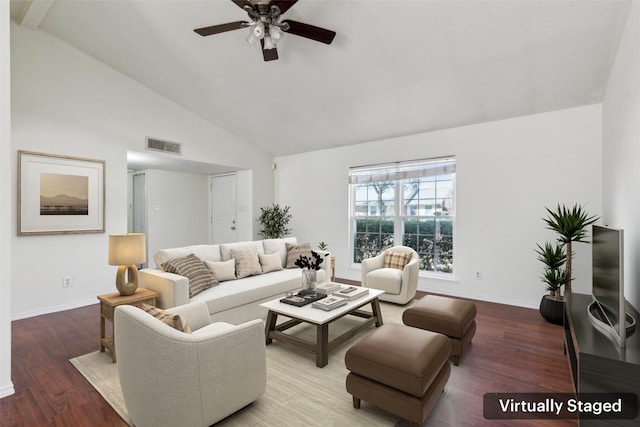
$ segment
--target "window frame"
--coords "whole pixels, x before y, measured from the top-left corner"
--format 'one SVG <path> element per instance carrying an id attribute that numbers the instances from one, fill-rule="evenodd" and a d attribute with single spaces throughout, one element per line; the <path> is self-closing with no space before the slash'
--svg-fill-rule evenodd
<path id="1" fill-rule="evenodd" d="M 393 220 L 394 227 L 393 234 L 393 245 L 404 245 L 405 227 L 405 220 L 415 219 L 419 221 L 423 219 L 438 221 L 439 217 L 450 220 L 452 229 L 451 238 L 451 259 L 451 271 L 444 271 L 420 269 L 418 273 L 422 276 L 435 277 L 446 279 L 455 279 L 456 261 L 455 251 L 456 245 L 456 195 L 457 191 L 456 184 L 456 160 L 454 156 L 445 156 L 447 157 L 418 160 L 407 162 L 399 162 L 350 168 L 349 173 L 350 178 L 349 187 L 349 251 L 350 255 L 349 266 L 358 267 L 362 264 L 355 261 L 355 256 L 357 225 L 357 220 L 370 217 L 378 219 L 388 218 Z M 404 184 L 409 178 L 398 178 L 388 179 L 394 183 L 394 214 L 382 217 L 369 215 L 369 208 L 367 208 L 367 215 L 357 215 L 356 188 L 364 183 L 351 182 L 352 173 L 362 173 L 367 170 L 387 170 L 391 171 L 400 169 L 404 167 L 432 165 L 447 162 L 453 170 L 445 173 L 435 173 L 427 176 L 436 176 L 451 175 L 451 197 L 445 198 L 451 201 L 450 214 L 445 216 L 435 214 L 429 215 L 420 214 L 420 206 L 416 208 L 418 215 L 411 215 L 408 207 L 406 213 L 402 210 L 405 198 L 404 189 Z M 442 198 L 437 193 L 434 197 L 435 205 L 438 206 L 438 198 Z"/>

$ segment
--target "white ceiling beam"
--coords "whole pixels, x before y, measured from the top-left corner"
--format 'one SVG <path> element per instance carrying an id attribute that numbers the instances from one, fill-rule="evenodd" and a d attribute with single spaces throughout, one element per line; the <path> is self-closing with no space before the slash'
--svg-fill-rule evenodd
<path id="1" fill-rule="evenodd" d="M 54 1 L 55 0 L 30 0 L 25 7 L 21 16 L 18 22 L 20 25 L 34 30 L 38 28 L 50 9 Z"/>

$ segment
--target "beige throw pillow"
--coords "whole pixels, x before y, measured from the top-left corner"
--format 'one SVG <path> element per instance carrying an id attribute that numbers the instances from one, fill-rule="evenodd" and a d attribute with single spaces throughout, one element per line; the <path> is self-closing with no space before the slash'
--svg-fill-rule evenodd
<path id="1" fill-rule="evenodd" d="M 311 259 L 311 247 L 310 243 L 305 243 L 301 245 L 294 245 L 286 242 L 287 256 L 287 261 L 286 268 L 297 268 L 295 262 L 299 259 L 301 255 L 307 256 L 307 258 Z"/>
<path id="2" fill-rule="evenodd" d="M 221 282 L 223 281 L 234 280 L 236 279 L 235 270 L 235 259 L 231 258 L 230 260 L 217 262 L 211 261 L 205 261 L 205 265 L 211 272 L 214 276 L 217 281 Z"/>
<path id="3" fill-rule="evenodd" d="M 282 270 L 281 258 L 280 253 L 276 253 L 266 254 L 259 254 L 259 259 L 263 274 L 265 273 Z"/>
<path id="4" fill-rule="evenodd" d="M 239 279 L 253 275 L 262 274 L 262 269 L 260 265 L 257 248 L 253 246 L 246 246 L 248 247 L 230 249 L 232 256 L 235 260 L 236 266 L 236 277 Z"/>
<path id="5" fill-rule="evenodd" d="M 205 290 L 218 284 L 215 278 L 207 268 L 202 260 L 193 254 L 191 254 L 185 257 L 173 259 L 163 263 L 161 267 L 165 271 L 187 277 L 189 281 L 189 296 L 190 298 Z"/>
<path id="6" fill-rule="evenodd" d="M 412 256 L 412 253 L 408 253 L 394 252 L 390 250 L 386 250 L 384 258 L 384 268 L 393 268 L 403 270 L 405 266 L 410 260 Z"/>
<path id="7" fill-rule="evenodd" d="M 166 324 L 170 326 L 179 331 L 191 334 L 192 332 L 186 320 L 179 314 L 171 313 L 150 305 L 142 304 L 140 308 L 154 317 Z"/>

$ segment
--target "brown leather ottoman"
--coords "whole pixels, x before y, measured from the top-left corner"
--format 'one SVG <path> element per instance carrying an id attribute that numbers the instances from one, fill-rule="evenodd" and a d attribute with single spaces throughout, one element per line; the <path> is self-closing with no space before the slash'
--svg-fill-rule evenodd
<path id="1" fill-rule="evenodd" d="M 452 298 L 433 295 L 427 295 L 420 299 L 403 312 L 403 323 L 406 325 L 447 335 L 451 340 L 452 349 L 451 353 L 453 357 L 454 365 L 458 366 L 460 357 L 470 345 L 476 330 L 475 318 L 477 311 L 475 304 L 471 302 Z"/>
<path id="2" fill-rule="evenodd" d="M 392 323 L 388 323 L 380 327 L 354 345 L 346 352 L 345 359 L 346 367 L 350 372 L 346 379 L 346 389 L 353 397 L 353 406 L 360 409 L 360 402 L 363 400 L 391 413 L 410 421 L 413 426 L 418 426 L 427 418 L 444 389 L 451 371 L 449 359 L 451 343 L 445 335 Z"/>

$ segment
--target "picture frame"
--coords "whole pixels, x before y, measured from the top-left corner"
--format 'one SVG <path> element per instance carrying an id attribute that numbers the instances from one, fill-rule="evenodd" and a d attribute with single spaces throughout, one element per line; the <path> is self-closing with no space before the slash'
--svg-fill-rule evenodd
<path id="1" fill-rule="evenodd" d="M 94 233 L 105 233 L 105 160 L 100 160 L 19 150 L 18 155 L 18 224 L 17 231 L 19 236 Z"/>

